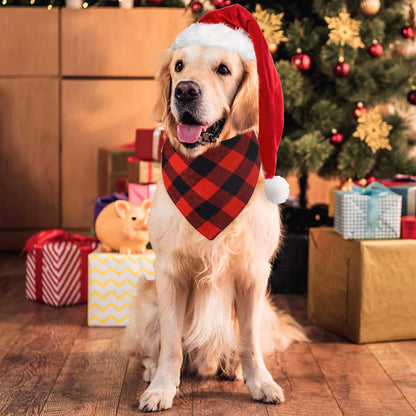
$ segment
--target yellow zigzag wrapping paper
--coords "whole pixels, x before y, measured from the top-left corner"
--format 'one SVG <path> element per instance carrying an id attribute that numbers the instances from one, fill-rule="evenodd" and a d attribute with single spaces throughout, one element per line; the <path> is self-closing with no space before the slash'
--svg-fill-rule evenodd
<path id="1" fill-rule="evenodd" d="M 108 253 L 94 252 L 88 255 L 88 326 L 126 326 L 129 318 L 128 309 L 129 304 L 136 294 L 136 289 L 138 278 L 145 278 L 148 280 L 154 280 L 154 271 L 153 264 L 155 260 L 155 255 L 153 251 L 149 251 L 143 255 L 125 255 L 117 253 Z"/>

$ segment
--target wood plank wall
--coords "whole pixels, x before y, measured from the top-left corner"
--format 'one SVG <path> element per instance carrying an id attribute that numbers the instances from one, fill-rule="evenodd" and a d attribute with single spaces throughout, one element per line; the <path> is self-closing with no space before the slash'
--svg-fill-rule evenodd
<path id="1" fill-rule="evenodd" d="M 136 8 L 129 10 L 113 8 L 93 8 L 84 10 L 9 7 L 0 9 L 0 24 L 2 39 L 0 43 L 0 149 L 0 249 L 20 249 L 31 234 L 46 228 L 63 228 L 73 231 L 87 232 L 92 225 L 92 210 L 97 188 L 97 148 L 103 145 L 107 146 L 123 144 L 133 141 L 135 128 L 155 126 L 150 116 L 156 90 L 153 78 L 156 69 L 158 52 L 169 47 L 178 32 L 188 25 L 192 18 L 181 9 L 161 8 Z M 310 202 L 326 202 L 328 183 L 312 180 Z M 292 178 L 291 182 L 296 196 L 296 180 Z"/>

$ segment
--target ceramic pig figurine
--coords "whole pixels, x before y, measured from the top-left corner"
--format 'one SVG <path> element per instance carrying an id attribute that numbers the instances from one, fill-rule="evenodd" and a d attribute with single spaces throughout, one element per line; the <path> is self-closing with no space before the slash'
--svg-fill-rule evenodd
<path id="1" fill-rule="evenodd" d="M 95 227 L 96 235 L 102 244 L 101 250 L 104 252 L 117 251 L 123 254 L 141 254 L 145 252 L 146 246 L 149 241 L 148 230 L 148 219 L 152 203 L 150 199 L 146 199 L 138 206 L 123 200 L 118 200 L 108 205 L 101 211 L 96 220 Z"/>

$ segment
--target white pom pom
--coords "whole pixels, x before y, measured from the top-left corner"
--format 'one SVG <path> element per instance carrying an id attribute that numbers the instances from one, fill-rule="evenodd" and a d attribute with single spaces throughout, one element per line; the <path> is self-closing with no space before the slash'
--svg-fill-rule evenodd
<path id="1" fill-rule="evenodd" d="M 267 198 L 273 203 L 278 204 L 282 204 L 288 199 L 289 195 L 289 185 L 283 177 L 279 176 L 274 176 L 273 178 L 265 179 L 264 187 Z"/>

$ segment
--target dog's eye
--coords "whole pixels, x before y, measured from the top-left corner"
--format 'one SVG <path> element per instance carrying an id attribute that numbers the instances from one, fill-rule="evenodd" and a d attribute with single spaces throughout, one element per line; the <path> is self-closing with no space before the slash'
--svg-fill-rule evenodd
<path id="1" fill-rule="evenodd" d="M 227 75 L 231 74 L 227 66 L 223 64 L 220 64 L 217 69 L 217 73 L 221 75 Z"/>
<path id="2" fill-rule="evenodd" d="M 183 67 L 183 62 L 184 61 L 180 60 L 176 62 L 175 67 L 175 72 L 179 72 L 182 71 Z"/>
<path id="3" fill-rule="evenodd" d="M 136 216 L 132 216 L 131 219 L 133 221 L 134 221 L 138 218 Z"/>

